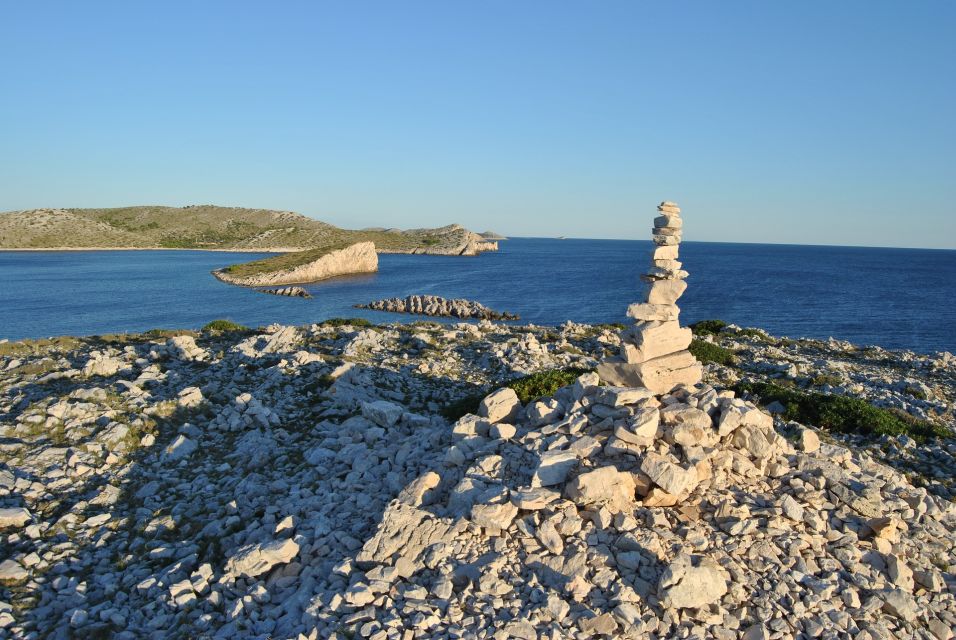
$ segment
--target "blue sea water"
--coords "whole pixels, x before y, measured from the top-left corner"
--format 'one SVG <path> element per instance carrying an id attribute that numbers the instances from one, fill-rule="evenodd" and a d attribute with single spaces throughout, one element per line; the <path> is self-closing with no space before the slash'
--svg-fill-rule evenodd
<path id="1" fill-rule="evenodd" d="M 211 269 L 268 255 L 188 251 L 0 252 L 0 338 L 16 339 L 57 335 L 86 335 L 165 328 L 197 328 L 214 319 L 224 318 L 252 326 L 277 323 L 304 324 L 334 317 L 365 317 L 376 322 L 409 321 L 419 318 L 353 309 L 354 304 L 419 293 L 475 299 L 494 309 L 521 314 L 522 322 L 554 325 L 569 320 L 588 323 L 625 321 L 626 305 L 641 298 L 639 275 L 648 265 L 649 241 L 513 239 L 501 243 L 501 251 L 473 257 L 382 255 L 378 274 L 337 279 L 307 286 L 314 299 L 281 298 L 221 283 L 210 275 Z M 681 258 L 690 274 L 688 291 L 680 302 L 683 322 L 716 318 L 793 337 L 840 338 L 856 343 L 927 352 L 956 349 L 956 251 L 706 243 L 687 242 L 681 246 Z"/>

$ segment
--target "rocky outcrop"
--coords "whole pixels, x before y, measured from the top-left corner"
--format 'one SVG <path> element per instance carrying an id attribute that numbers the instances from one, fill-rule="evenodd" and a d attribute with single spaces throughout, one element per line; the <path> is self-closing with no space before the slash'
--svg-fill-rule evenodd
<path id="1" fill-rule="evenodd" d="M 291 297 L 311 298 L 312 296 L 304 289 L 300 287 L 293 286 L 289 287 L 269 289 L 259 289 L 259 292 L 278 296 Z"/>
<path id="2" fill-rule="evenodd" d="M 437 317 L 452 317 L 466 319 L 497 320 L 518 320 L 519 316 L 511 313 L 494 311 L 477 302 L 463 299 L 446 299 L 441 297 L 428 295 L 413 295 L 406 298 L 394 298 L 376 301 L 362 305 L 356 305 L 357 308 L 397 313 L 404 313 Z"/>
<path id="3" fill-rule="evenodd" d="M 486 238 L 459 225 L 455 224 L 435 229 L 415 229 L 407 231 L 391 230 L 386 232 L 400 234 L 410 241 L 407 246 L 392 244 L 378 247 L 379 253 L 426 255 L 473 256 L 485 252 L 493 252 L 499 249 L 497 242 Z"/>
<path id="4" fill-rule="evenodd" d="M 243 286 L 258 287 L 315 282 L 339 276 L 377 272 L 378 268 L 378 255 L 373 242 L 360 242 L 342 249 L 331 251 L 310 262 L 285 269 L 241 277 L 232 276 L 227 269 L 213 272 L 215 276 L 222 281 Z"/>

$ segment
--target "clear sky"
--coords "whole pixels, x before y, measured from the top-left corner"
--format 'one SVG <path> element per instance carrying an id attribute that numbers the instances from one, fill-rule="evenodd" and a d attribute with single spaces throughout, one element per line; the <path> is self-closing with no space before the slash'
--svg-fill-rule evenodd
<path id="1" fill-rule="evenodd" d="M 271 2 L 228 1 L 0 1 L 0 209 L 208 203 L 295 210 L 345 227 L 438 225 L 454 222 L 513 235 L 646 238 L 655 203 L 674 199 L 684 208 L 688 240 L 934 247 L 956 248 L 956 1 L 803 0 L 799 2 L 550 0 Z"/>

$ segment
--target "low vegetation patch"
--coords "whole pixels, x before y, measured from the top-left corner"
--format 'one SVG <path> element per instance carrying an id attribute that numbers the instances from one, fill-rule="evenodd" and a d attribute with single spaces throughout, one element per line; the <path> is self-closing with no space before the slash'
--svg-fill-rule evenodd
<path id="1" fill-rule="evenodd" d="M 373 323 L 363 318 L 331 318 L 319 323 L 324 326 L 336 327 L 349 326 L 366 328 L 375 326 Z"/>
<path id="2" fill-rule="evenodd" d="M 728 326 L 726 322 L 716 319 L 704 320 L 690 325 L 690 327 L 696 336 L 718 335 L 722 330 Z"/>
<path id="3" fill-rule="evenodd" d="M 761 340 L 767 340 L 770 336 L 766 332 L 760 329 L 754 328 L 744 328 L 736 331 L 736 337 L 748 337 L 755 338 Z"/>
<path id="4" fill-rule="evenodd" d="M 526 404 L 544 397 L 552 396 L 562 387 L 572 384 L 580 376 L 590 371 L 579 368 L 567 368 L 544 371 L 518 378 L 490 389 L 485 393 L 471 395 L 447 406 L 442 411 L 442 416 L 451 421 L 456 421 L 466 414 L 477 412 L 482 399 L 492 392 L 502 388 L 510 388 L 514 390 L 522 404 Z"/>
<path id="5" fill-rule="evenodd" d="M 701 363 L 706 364 L 712 363 L 724 366 L 734 366 L 736 363 L 736 358 L 732 351 L 715 344 L 702 340 L 694 339 L 690 345 L 689 350 Z"/>
<path id="6" fill-rule="evenodd" d="M 82 346 L 83 342 L 78 338 L 67 336 L 41 339 L 30 339 L 0 344 L 0 356 L 24 356 L 37 355 L 51 351 L 66 352 L 72 351 Z"/>
<path id="7" fill-rule="evenodd" d="M 776 384 L 744 382 L 737 385 L 734 390 L 739 394 L 745 393 L 758 397 L 763 404 L 779 402 L 786 408 L 783 418 L 841 433 L 881 436 L 885 435 L 894 436 L 906 435 L 920 441 L 935 437 L 946 437 L 951 434 L 945 427 L 921 420 L 899 410 L 878 408 L 859 398 L 803 392 L 782 387 Z"/>
<path id="8" fill-rule="evenodd" d="M 210 322 L 203 327 L 201 331 L 204 332 L 213 332 L 222 333 L 227 332 L 248 331 L 249 327 L 224 319 L 218 319 Z"/>
<path id="9" fill-rule="evenodd" d="M 821 386 L 828 385 L 834 387 L 840 386 L 842 383 L 841 377 L 831 374 L 817 374 L 811 381 L 812 386 Z"/>
<path id="10" fill-rule="evenodd" d="M 187 335 L 194 338 L 199 337 L 198 333 L 191 330 L 169 329 L 151 329 L 143 334 L 145 338 L 154 340 L 159 339 L 167 339 L 179 336 Z"/>

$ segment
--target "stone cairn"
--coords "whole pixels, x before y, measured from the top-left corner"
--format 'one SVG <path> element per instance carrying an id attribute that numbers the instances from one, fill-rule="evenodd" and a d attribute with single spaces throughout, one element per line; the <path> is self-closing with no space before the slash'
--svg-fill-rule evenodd
<path id="1" fill-rule="evenodd" d="M 703 367 L 687 349 L 692 342 L 692 330 L 680 326 L 677 302 L 688 286 L 684 280 L 688 275 L 678 260 L 683 224 L 679 208 L 674 202 L 662 202 L 658 207 L 659 216 L 654 220 L 652 266 L 641 278 L 648 286 L 645 301 L 629 305 L 628 316 L 637 322 L 622 332 L 622 349 L 619 357 L 609 359 L 599 366 L 598 373 L 604 381 L 611 385 L 631 387 L 645 387 L 657 394 L 667 393 L 680 385 L 692 386 L 701 381 Z"/>

